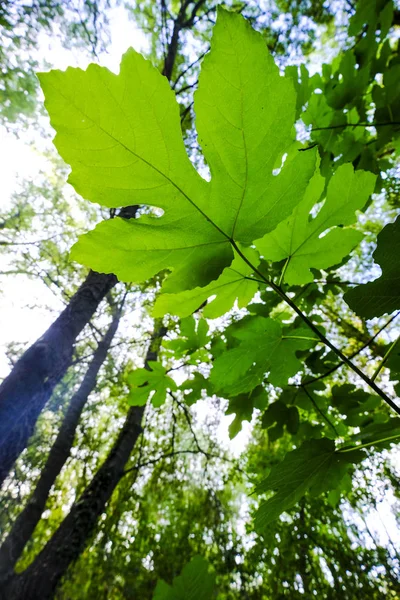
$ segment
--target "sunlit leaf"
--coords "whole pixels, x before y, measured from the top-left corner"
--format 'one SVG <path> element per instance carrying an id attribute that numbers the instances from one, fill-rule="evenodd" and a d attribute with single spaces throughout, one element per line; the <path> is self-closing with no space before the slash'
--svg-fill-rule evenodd
<path id="1" fill-rule="evenodd" d="M 374 188 L 375 176 L 370 173 L 359 171 L 353 172 L 352 166 L 347 164 L 339 167 L 329 183 L 324 204 L 314 219 L 311 212 L 316 203 L 324 198 L 324 179 L 317 173 L 310 182 L 303 200 L 294 210 L 292 215 L 278 226 L 274 231 L 255 243 L 264 258 L 275 261 L 287 259 L 283 279 L 290 284 L 303 284 L 314 280 L 310 268 L 326 268 L 339 263 L 362 239 L 362 234 L 354 229 L 342 229 L 343 226 L 352 224 L 356 219 L 355 211 L 364 207 Z"/>
<path id="2" fill-rule="evenodd" d="M 57 132 L 54 142 L 60 154 L 72 168 L 69 181 L 81 195 L 90 200 L 111 207 L 141 204 L 163 209 L 163 216 L 146 215 L 130 220 L 116 218 L 100 223 L 95 230 L 81 238 L 72 251 L 73 258 L 101 272 L 113 272 L 124 281 L 141 282 L 166 269 L 173 271 L 164 281 L 163 291 L 173 293 L 206 285 L 220 275 L 233 259 L 232 241 L 248 244 L 275 228 L 277 224 L 290 214 L 302 195 L 315 167 L 315 151 L 306 153 L 290 152 L 279 174 L 273 174 L 294 139 L 292 130 L 295 112 L 295 93 L 290 79 L 282 77 L 267 50 L 262 36 L 253 30 L 243 17 L 220 9 L 213 36 L 211 51 L 204 60 L 195 99 L 196 125 L 203 152 L 211 171 L 211 183 L 202 179 L 187 156 L 182 137 L 178 104 L 167 80 L 141 55 L 130 49 L 123 57 L 119 76 L 98 65 L 90 65 L 86 71 L 71 69 L 41 74 L 40 79 L 52 125 Z"/>

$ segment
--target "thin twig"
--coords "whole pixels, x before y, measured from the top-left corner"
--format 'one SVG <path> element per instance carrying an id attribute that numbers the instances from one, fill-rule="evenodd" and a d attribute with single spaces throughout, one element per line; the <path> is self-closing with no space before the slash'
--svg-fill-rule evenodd
<path id="1" fill-rule="evenodd" d="M 211 47 L 208 47 L 205 52 L 204 52 L 194 61 L 185 69 L 178 75 L 175 81 L 172 85 L 172 89 L 175 89 L 179 80 L 192 68 L 199 62 L 200 62 L 209 51 Z"/>
<path id="2" fill-rule="evenodd" d="M 177 450 L 173 452 L 162 454 L 155 458 L 138 464 L 124 471 L 123 476 L 124 476 L 133 471 L 135 471 L 147 466 L 155 464 L 162 460 L 176 456 L 182 454 L 189 454 L 196 455 L 204 453 L 196 449 L 184 449 L 182 450 Z M 207 453 L 207 459 L 214 458 L 226 462 L 233 463 L 236 465 L 237 461 L 215 454 Z M 236 466 L 236 469 L 243 474 L 247 476 L 247 475 L 240 467 Z"/>
<path id="3" fill-rule="evenodd" d="M 390 355 L 394 349 L 400 338 L 399 336 L 396 340 L 394 340 L 383 357 L 383 358 L 379 365 L 372 376 L 371 379 L 373 381 L 375 380 L 380 372 L 384 366 Z"/>
<path id="4" fill-rule="evenodd" d="M 208 458 L 208 453 L 202 449 L 200 445 L 195 432 L 193 428 L 191 418 L 186 405 L 179 401 L 177 397 L 168 389 L 168 393 L 172 399 L 179 407 L 183 411 L 185 418 L 190 430 L 196 446 L 199 452 L 203 453 Z"/>
<path id="5" fill-rule="evenodd" d="M 187 115 L 190 111 L 194 103 L 192 101 L 185 109 L 182 114 L 181 117 L 181 124 L 183 123 Z"/>

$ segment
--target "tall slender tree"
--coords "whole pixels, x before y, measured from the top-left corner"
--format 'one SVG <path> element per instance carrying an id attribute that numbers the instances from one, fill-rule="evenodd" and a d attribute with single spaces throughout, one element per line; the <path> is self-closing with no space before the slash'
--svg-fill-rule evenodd
<path id="1" fill-rule="evenodd" d="M 141 424 L 145 407 L 132 406 L 129 410 L 123 426 L 107 457 L 94 476 L 92 480 L 71 508 L 69 513 L 47 543 L 28 568 L 20 574 L 12 575 L 3 583 L 1 592 L 4 598 L 9 598 L 30 600 L 49 599 L 53 597 L 55 589 L 71 564 L 77 559 L 87 544 L 99 518 L 123 475 L 125 466 L 138 439 L 143 431 Z M 145 359 L 145 368 L 150 369 L 149 362 L 156 361 L 162 338 L 167 331 L 159 321 L 155 327 Z"/>
<path id="2" fill-rule="evenodd" d="M 78 424 L 83 410 L 89 396 L 95 388 L 98 374 L 108 354 L 112 342 L 119 325 L 123 304 L 123 300 L 119 307 L 114 307 L 114 315 L 109 327 L 94 353 L 93 357 L 82 382 L 79 388 L 71 399 L 56 438 L 52 446 L 48 457 L 34 490 L 22 512 L 18 516 L 13 526 L 0 548 L 0 580 L 6 580 L 13 570 L 43 513 L 50 491 L 70 454 Z"/>

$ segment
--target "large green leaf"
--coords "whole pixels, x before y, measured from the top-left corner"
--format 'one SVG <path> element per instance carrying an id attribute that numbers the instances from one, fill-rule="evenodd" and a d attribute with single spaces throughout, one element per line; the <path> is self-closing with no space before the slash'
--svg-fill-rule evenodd
<path id="1" fill-rule="evenodd" d="M 395 222 L 386 226 L 378 236 L 377 241 L 377 247 L 373 255 L 377 263 L 381 266 L 382 274 L 379 278 L 372 282 L 358 286 L 346 293 L 344 297 L 349 306 L 360 316 L 366 318 L 378 317 L 386 313 L 390 313 L 400 308 L 400 217 L 398 217 Z"/>
<path id="2" fill-rule="evenodd" d="M 41 74 L 40 79 L 52 125 L 57 132 L 54 142 L 60 154 L 72 168 L 69 181 L 81 195 L 90 200 L 111 207 L 139 204 L 154 206 L 163 210 L 163 216 L 146 215 L 130 220 L 116 218 L 100 223 L 94 231 L 81 238 L 73 249 L 72 257 L 100 272 L 115 272 L 121 280 L 141 282 L 166 269 L 174 271 L 164 282 L 164 291 L 175 292 L 205 285 L 217 277 L 234 258 L 230 240 L 246 244 L 274 229 L 279 222 L 290 214 L 301 197 L 314 169 L 315 153 L 290 152 L 278 176 L 272 171 L 281 165 L 283 155 L 293 139 L 292 129 L 295 110 L 295 93 L 290 79 L 282 77 L 267 50 L 264 39 L 239 15 L 220 9 L 212 40 L 212 49 L 204 61 L 195 100 L 196 123 L 201 145 L 212 175 L 211 183 L 202 179 L 187 157 L 182 138 L 178 105 L 166 79 L 142 55 L 130 50 L 123 56 L 119 76 L 97 65 L 90 65 L 86 71 L 71 69 Z"/>
<path id="3" fill-rule="evenodd" d="M 364 445 L 373 445 L 378 448 L 389 447 L 394 443 L 398 443 L 400 440 L 400 418 L 389 418 L 386 422 L 380 423 L 372 423 L 366 427 L 363 427 L 359 434 L 352 436 L 349 441 L 352 444 L 360 442 Z"/>
<path id="4" fill-rule="evenodd" d="M 261 532 L 284 511 L 292 507 L 304 496 L 307 491 L 317 495 L 329 490 L 336 488 L 347 471 L 349 464 L 362 460 L 365 455 L 360 451 L 354 451 L 341 453 L 336 451 L 334 441 L 324 438 L 319 440 L 313 439 L 307 441 L 299 448 L 287 454 L 282 462 L 274 467 L 269 475 L 256 489 L 256 493 L 263 493 L 271 490 L 276 493 L 269 500 L 261 505 L 256 514 L 255 523 L 256 530 Z"/>
<path id="5" fill-rule="evenodd" d="M 381 405 L 381 399 L 376 395 L 372 395 L 361 389 L 357 389 L 351 384 L 345 384 L 340 386 L 333 386 L 331 390 L 331 396 L 330 401 L 331 405 L 338 409 L 339 412 L 346 417 L 343 423 L 347 426 L 358 427 L 362 426 L 362 429 L 376 417 L 385 417 L 385 413 L 375 410 Z"/>
<path id="6" fill-rule="evenodd" d="M 214 594 L 215 580 L 215 574 L 210 569 L 209 563 L 202 556 L 195 556 L 183 569 L 181 575 L 174 578 L 172 587 L 162 580 L 160 580 L 157 585 L 153 596 L 153 600 L 211 600 Z"/>
<path id="7" fill-rule="evenodd" d="M 271 428 L 276 432 L 281 432 L 281 435 L 283 435 L 284 426 L 287 426 L 288 433 L 296 434 L 299 428 L 300 420 L 299 412 L 296 406 L 288 406 L 280 399 L 275 402 L 271 403 L 263 414 L 262 419 L 262 427 L 271 430 Z"/>
<path id="8" fill-rule="evenodd" d="M 310 268 L 326 268 L 339 263 L 362 240 L 362 234 L 352 229 L 343 229 L 336 226 L 351 225 L 356 219 L 355 210 L 363 208 L 373 190 L 376 177 L 370 173 L 359 171 L 353 172 L 353 167 L 348 164 L 340 166 L 330 181 L 324 204 L 314 219 L 311 216 L 311 212 L 316 203 L 323 198 L 324 180 L 318 173 L 313 177 L 306 191 L 304 198 L 294 210 L 292 215 L 278 226 L 275 230 L 256 242 L 256 246 L 266 259 L 277 261 L 287 258 L 288 262 L 285 269 L 284 280 L 290 284 L 302 284 L 314 281 Z M 327 231 L 326 235 L 320 236 Z"/>
<path id="9" fill-rule="evenodd" d="M 277 386 L 284 386 L 290 377 L 296 374 L 302 367 L 302 363 L 296 356 L 296 351 L 311 348 L 319 339 L 310 337 L 309 329 L 297 329 L 286 332 L 278 322 L 268 318 L 254 317 L 246 321 L 246 326 L 237 330 L 232 334 L 238 341 L 236 347 L 230 349 L 217 358 L 214 362 L 210 377 L 210 381 L 220 393 L 235 396 L 251 390 L 262 382 L 267 372 L 269 382 Z"/>

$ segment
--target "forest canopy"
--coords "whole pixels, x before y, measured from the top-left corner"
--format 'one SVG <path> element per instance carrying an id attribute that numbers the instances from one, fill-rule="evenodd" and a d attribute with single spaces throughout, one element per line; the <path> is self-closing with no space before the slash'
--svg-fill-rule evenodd
<path id="1" fill-rule="evenodd" d="M 400 393 L 400 218 L 399 214 L 400 64 L 400 6 L 393 0 L 193 2 L 41 2 L 6 2 L 0 9 L 0 34 L 7 42 L 1 52 L 0 119 L 6 142 L 32 147 L 44 165 L 30 177 L 20 176 L 0 215 L 0 244 L 3 314 L 8 322 L 7 303 L 14 302 L 34 320 L 46 313 L 46 326 L 37 340 L 28 330 L 21 339 L 10 326 L 2 346 L 7 363 L 0 389 L 0 599 L 82 598 L 172 600 L 397 598 L 400 593 L 400 492 L 399 487 Z M 117 71 L 105 67 L 123 23 L 132 29 Z M 60 50 L 43 54 L 49 38 Z"/>

